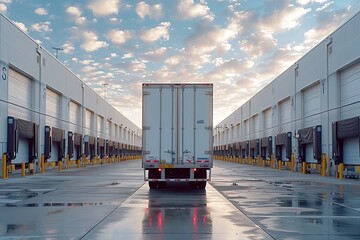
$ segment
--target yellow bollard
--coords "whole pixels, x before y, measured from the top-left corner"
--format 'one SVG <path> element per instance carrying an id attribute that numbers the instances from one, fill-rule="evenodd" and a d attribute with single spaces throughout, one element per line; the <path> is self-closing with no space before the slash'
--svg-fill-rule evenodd
<path id="1" fill-rule="evenodd" d="M 41 172 L 42 174 L 45 173 L 45 158 L 43 153 L 41 156 L 40 168 L 41 166 Z"/>
<path id="2" fill-rule="evenodd" d="M 265 162 L 266 162 L 263 158 L 262 163 L 262 167 L 265 168 Z"/>
<path id="3" fill-rule="evenodd" d="M 58 161 L 58 171 L 61 172 L 62 170 L 62 161 L 60 161 L 62 160 Z"/>
<path id="4" fill-rule="evenodd" d="M 338 175 L 340 180 L 344 179 L 343 178 L 343 173 L 344 167 L 343 163 L 340 163 L 338 167 Z"/>
<path id="5" fill-rule="evenodd" d="M 322 154 L 321 159 L 321 176 L 326 176 L 326 155 L 324 154 Z"/>
<path id="6" fill-rule="evenodd" d="M 306 163 L 304 160 L 302 163 L 302 173 L 305 174 L 306 174 Z"/>
<path id="7" fill-rule="evenodd" d="M 81 166 L 81 159 L 78 159 L 77 162 L 77 168 L 80 168 Z"/>
<path id="8" fill-rule="evenodd" d="M 282 161 L 280 160 L 278 160 L 278 170 L 282 170 Z"/>
<path id="9" fill-rule="evenodd" d="M 86 155 L 84 153 L 83 155 L 83 167 L 86 167 L 87 163 Z"/>
<path id="10" fill-rule="evenodd" d="M 2 178 L 4 179 L 8 178 L 7 167 L 7 159 L 6 154 L 3 154 L 2 161 Z"/>
<path id="11" fill-rule="evenodd" d="M 270 159 L 270 167 L 273 168 L 274 168 L 274 156 L 275 155 L 271 154 Z"/>
<path id="12" fill-rule="evenodd" d="M 25 175 L 25 164 L 26 163 L 22 162 L 21 167 L 21 176 L 24 177 Z"/>
<path id="13" fill-rule="evenodd" d="M 67 153 L 66 158 L 66 163 L 64 164 L 66 164 L 65 168 L 68 169 L 69 169 L 69 156 Z"/>

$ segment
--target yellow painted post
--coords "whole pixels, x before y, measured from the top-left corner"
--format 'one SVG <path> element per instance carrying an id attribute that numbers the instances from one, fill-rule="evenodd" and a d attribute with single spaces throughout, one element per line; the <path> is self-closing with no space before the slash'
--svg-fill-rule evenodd
<path id="1" fill-rule="evenodd" d="M 2 161 L 2 178 L 4 179 L 8 178 L 7 173 L 7 159 L 6 154 L 3 154 Z"/>
<path id="2" fill-rule="evenodd" d="M 66 158 L 65 162 L 66 160 L 65 164 L 65 168 L 68 169 L 69 169 L 69 154 L 66 155 Z"/>
<path id="3" fill-rule="evenodd" d="M 42 174 L 45 173 L 45 157 L 43 153 L 41 156 L 40 168 L 41 166 L 41 172 Z"/>
<path id="4" fill-rule="evenodd" d="M 62 161 L 60 161 L 62 160 L 58 161 L 58 171 L 61 172 L 62 170 Z"/>
<path id="5" fill-rule="evenodd" d="M 344 179 L 343 178 L 343 173 L 344 167 L 343 163 L 340 163 L 338 167 L 338 175 L 340 180 Z"/>
<path id="6" fill-rule="evenodd" d="M 274 168 L 274 156 L 275 155 L 271 154 L 270 159 L 270 167 L 273 168 Z"/>
<path id="7" fill-rule="evenodd" d="M 282 161 L 280 160 L 278 160 L 278 170 L 282 170 Z"/>
<path id="8" fill-rule="evenodd" d="M 26 163 L 22 162 L 21 167 L 21 176 L 24 177 L 25 175 L 25 164 Z"/>
<path id="9" fill-rule="evenodd" d="M 83 155 L 83 167 L 86 167 L 87 163 L 86 155 L 84 153 Z"/>
<path id="10" fill-rule="evenodd" d="M 293 152 L 291 155 L 291 170 L 289 170 L 295 172 L 295 158 Z"/>
<path id="11" fill-rule="evenodd" d="M 321 159 L 321 176 L 326 176 L 326 155 L 324 154 L 322 154 Z"/>
<path id="12" fill-rule="evenodd" d="M 77 162 L 77 168 L 80 168 L 81 166 L 81 159 L 78 159 Z"/>
<path id="13" fill-rule="evenodd" d="M 305 174 L 306 174 L 306 163 L 304 160 L 302 163 L 302 173 Z"/>
<path id="14" fill-rule="evenodd" d="M 266 162 L 263 158 L 262 163 L 262 167 L 265 168 L 265 162 Z"/>

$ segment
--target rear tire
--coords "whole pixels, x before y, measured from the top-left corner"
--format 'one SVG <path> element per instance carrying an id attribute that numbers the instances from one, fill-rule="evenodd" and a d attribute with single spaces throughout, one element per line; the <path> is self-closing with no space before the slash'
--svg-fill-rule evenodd
<path id="1" fill-rule="evenodd" d="M 148 182 L 149 188 L 152 189 L 157 189 L 158 187 L 158 186 L 157 182 L 150 181 L 152 182 Z"/>
<path id="2" fill-rule="evenodd" d="M 207 182 L 205 181 L 201 182 L 198 182 L 197 184 L 197 188 L 200 189 L 205 189 L 206 185 Z"/>

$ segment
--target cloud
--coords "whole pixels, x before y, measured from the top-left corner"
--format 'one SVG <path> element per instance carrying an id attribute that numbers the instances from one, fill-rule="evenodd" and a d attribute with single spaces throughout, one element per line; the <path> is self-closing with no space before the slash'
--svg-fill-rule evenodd
<path id="1" fill-rule="evenodd" d="M 48 22 L 42 22 L 36 23 L 31 25 L 31 29 L 38 32 L 52 32 L 52 29 L 50 27 L 51 22 L 47 21 Z"/>
<path id="2" fill-rule="evenodd" d="M 97 36 L 94 32 L 88 31 L 87 31 L 83 33 L 84 42 L 81 46 L 81 48 L 85 50 L 87 52 L 92 52 L 97 50 L 108 46 L 108 43 L 103 41 L 99 41 Z"/>
<path id="3" fill-rule="evenodd" d="M 142 55 L 143 58 L 152 61 L 159 61 L 165 57 L 167 49 L 166 47 L 160 47 L 160 48 L 150 51 L 149 51 Z"/>
<path id="4" fill-rule="evenodd" d="M 325 2 L 329 0 L 298 0 L 297 3 L 301 5 L 306 5 L 310 3 L 320 3 L 320 4 Z"/>
<path id="5" fill-rule="evenodd" d="M 71 6 L 66 9 L 66 13 L 71 17 L 71 19 L 75 21 L 75 23 L 81 25 L 85 23 L 86 22 L 86 18 L 83 16 L 81 10 L 77 7 Z"/>
<path id="6" fill-rule="evenodd" d="M 48 11 L 44 8 L 37 8 L 33 11 L 37 14 L 40 15 L 48 15 Z"/>
<path id="7" fill-rule="evenodd" d="M 261 22 L 259 23 L 259 27 L 270 32 L 275 32 L 292 29 L 300 25 L 301 19 L 304 15 L 310 12 L 311 10 L 310 8 L 296 7 L 290 4 L 288 4 L 285 6 L 274 6 L 276 8 L 267 13 L 265 17 L 261 19 Z M 280 2 L 279 4 L 281 4 L 281 0 Z M 272 3 L 274 2 L 269 2 Z"/>
<path id="8" fill-rule="evenodd" d="M 71 44 L 73 43 L 68 42 L 62 45 L 63 50 L 64 48 L 63 52 L 66 54 L 69 54 L 73 52 L 75 49 L 73 45 Z"/>
<path id="9" fill-rule="evenodd" d="M 26 33 L 28 33 L 28 29 L 25 25 L 24 23 L 13 21 L 13 23 L 23 31 Z"/>
<path id="10" fill-rule="evenodd" d="M 130 62 L 124 62 L 120 64 L 120 70 L 126 73 L 127 72 L 144 72 L 146 69 L 147 68 L 145 62 L 140 61 L 136 60 L 134 60 Z"/>
<path id="11" fill-rule="evenodd" d="M 243 51 L 247 53 L 254 58 L 256 58 L 273 49 L 277 44 L 277 40 L 275 39 L 274 38 L 272 34 L 264 30 L 260 30 L 251 34 L 246 40 L 239 41 L 240 49 Z"/>
<path id="12" fill-rule="evenodd" d="M 140 39 L 145 42 L 152 43 L 150 42 L 154 42 L 160 39 L 168 40 L 170 36 L 169 35 L 169 28 L 171 25 L 171 23 L 169 22 L 162 22 L 160 25 L 154 28 L 149 29 L 141 31 L 139 34 Z"/>
<path id="13" fill-rule="evenodd" d="M 2 3 L 0 3 L 0 12 L 6 14 L 8 8 L 6 7 L 8 6 Z"/>
<path id="14" fill-rule="evenodd" d="M 118 14 L 120 6 L 120 0 L 93 0 L 88 4 L 88 8 L 91 9 L 94 15 L 102 17 L 111 15 L 116 14 Z"/>
<path id="15" fill-rule="evenodd" d="M 138 3 L 136 7 L 136 12 L 139 17 L 143 19 L 147 16 L 150 18 L 158 20 L 162 15 L 162 8 L 161 4 L 152 5 L 152 6 L 147 4 L 143 1 L 139 3 Z"/>
<path id="16" fill-rule="evenodd" d="M 128 54 L 123 54 L 125 55 L 121 58 L 124 59 L 129 59 L 134 57 L 134 54 L 132 53 L 126 53 Z"/>
<path id="17" fill-rule="evenodd" d="M 325 9 L 330 6 L 330 5 L 334 3 L 333 0 L 332 2 L 328 2 L 326 3 L 322 6 L 316 9 L 316 11 L 321 11 Z"/>
<path id="18" fill-rule="evenodd" d="M 123 44 L 127 41 L 133 37 L 133 32 L 124 30 L 126 31 L 116 29 L 112 29 L 104 36 L 114 44 L 119 45 Z"/>
<path id="19" fill-rule="evenodd" d="M 203 3 L 197 4 L 195 4 L 193 0 L 179 0 L 177 6 L 177 13 L 180 18 L 185 19 L 191 19 L 208 15 L 210 15 L 210 8 L 204 4 Z"/>

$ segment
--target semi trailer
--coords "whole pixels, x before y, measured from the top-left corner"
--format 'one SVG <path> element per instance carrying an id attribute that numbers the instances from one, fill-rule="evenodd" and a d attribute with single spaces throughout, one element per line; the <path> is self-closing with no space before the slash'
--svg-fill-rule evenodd
<path id="1" fill-rule="evenodd" d="M 142 146 L 143 150 L 142 155 L 142 166 L 144 170 L 144 180 L 148 182 L 150 189 L 159 188 L 165 188 L 168 182 L 189 182 L 191 187 L 203 189 L 211 178 L 211 169 L 213 165 L 212 153 L 213 139 L 213 83 L 168 83 L 164 84 L 156 83 L 143 83 L 142 88 Z"/>

